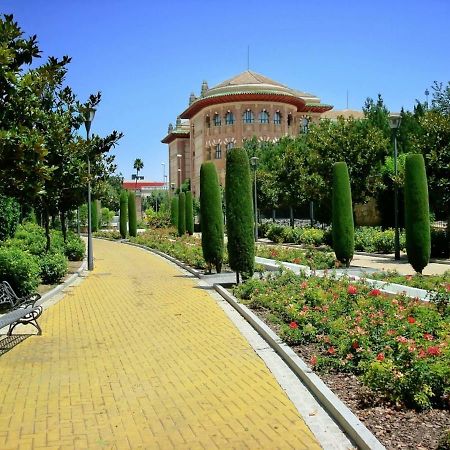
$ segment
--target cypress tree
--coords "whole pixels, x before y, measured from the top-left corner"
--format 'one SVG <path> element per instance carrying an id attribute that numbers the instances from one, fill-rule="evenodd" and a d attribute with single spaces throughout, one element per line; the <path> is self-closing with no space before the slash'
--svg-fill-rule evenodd
<path id="1" fill-rule="evenodd" d="M 129 228 L 129 232 L 130 236 L 136 237 L 137 233 L 137 223 L 136 204 L 136 200 L 135 193 L 131 191 L 128 194 L 128 214 Z"/>
<path id="2" fill-rule="evenodd" d="M 186 232 L 186 216 L 185 207 L 186 203 L 185 198 L 185 193 L 181 192 L 178 197 L 178 234 L 181 238 Z"/>
<path id="3" fill-rule="evenodd" d="M 416 272 L 421 273 L 428 263 L 430 258 L 431 246 L 428 188 L 424 160 L 422 154 L 410 154 L 406 156 L 405 167 L 405 182 L 404 187 L 405 209 L 406 241 L 407 256 L 409 262 Z"/>
<path id="4" fill-rule="evenodd" d="M 223 260 L 224 242 L 224 230 L 223 219 L 222 202 L 216 167 L 210 160 L 202 164 L 200 171 L 200 206 L 203 256 L 209 266 L 214 265 L 218 274 L 220 274 Z"/>
<path id="5" fill-rule="evenodd" d="M 185 221 L 186 225 L 186 231 L 187 231 L 189 235 L 193 235 L 194 229 L 193 203 L 193 196 L 191 191 L 187 191 L 185 194 L 185 209 L 186 217 Z"/>
<path id="6" fill-rule="evenodd" d="M 174 227 L 178 228 L 178 196 L 173 196 L 171 202 L 171 223 Z"/>
<path id="7" fill-rule="evenodd" d="M 332 213 L 332 231 L 333 247 L 337 259 L 348 268 L 353 257 L 354 249 L 354 229 L 352 203 L 351 190 L 349 176 L 347 166 L 345 162 L 338 162 L 333 165 Z"/>
<path id="8" fill-rule="evenodd" d="M 122 238 L 125 239 L 127 235 L 127 231 L 128 211 L 128 197 L 127 193 L 124 189 L 120 195 L 120 233 Z"/>
<path id="9" fill-rule="evenodd" d="M 97 202 L 96 200 L 92 200 L 91 203 L 91 226 L 92 232 L 94 232 L 98 231 L 98 215 Z"/>
<path id="10" fill-rule="evenodd" d="M 254 224 L 251 183 L 249 160 L 246 151 L 241 148 L 235 148 L 227 151 L 226 164 L 226 211 L 229 263 L 232 270 L 236 271 L 236 275 L 237 283 L 239 283 L 239 274 L 242 273 L 246 276 L 252 276 L 254 271 L 254 258 L 255 254 L 254 237 Z"/>

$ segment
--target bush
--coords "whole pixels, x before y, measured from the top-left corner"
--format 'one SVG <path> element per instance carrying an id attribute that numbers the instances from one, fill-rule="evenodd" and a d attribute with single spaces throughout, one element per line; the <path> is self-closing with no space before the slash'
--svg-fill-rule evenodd
<path id="1" fill-rule="evenodd" d="M 186 232 L 186 200 L 185 193 L 181 192 L 178 197 L 178 234 L 179 236 L 183 236 Z"/>
<path id="2" fill-rule="evenodd" d="M 284 242 L 285 234 L 284 229 L 287 228 L 277 224 L 271 224 L 268 226 L 267 233 L 267 238 L 276 243 L 280 243 Z"/>
<path id="3" fill-rule="evenodd" d="M 32 256 L 27 252 L 18 248 L 10 247 L 0 247 L 0 280 L 8 282 L 19 296 L 27 295 L 35 291 L 40 282 L 40 268 L 36 258 Z"/>
<path id="4" fill-rule="evenodd" d="M 126 191 L 122 191 L 120 195 L 120 220 L 119 224 L 120 232 L 122 238 L 125 239 L 127 235 L 128 209 L 128 196 Z"/>
<path id="5" fill-rule="evenodd" d="M 19 222 L 20 214 L 20 205 L 12 198 L 7 197 L 0 195 L 0 242 L 14 235 L 17 226 Z"/>
<path id="6" fill-rule="evenodd" d="M 173 196 L 171 202 L 171 223 L 174 227 L 178 228 L 178 212 L 179 208 L 178 203 L 178 196 Z"/>
<path id="7" fill-rule="evenodd" d="M 216 167 L 213 162 L 206 162 L 202 164 L 200 171 L 200 210 L 202 226 L 202 245 L 203 257 L 209 266 L 214 265 L 218 274 L 220 273 L 223 261 L 224 243 L 224 230 L 223 219 L 222 202 Z"/>
<path id="8" fill-rule="evenodd" d="M 254 224 L 251 182 L 248 156 L 245 150 L 240 148 L 233 148 L 227 152 L 226 161 L 226 209 L 229 264 L 232 270 L 236 271 L 238 281 L 239 279 L 239 273 L 243 273 L 247 276 L 252 276 L 254 271 L 254 256 L 255 250 L 253 230 L 254 230 Z"/>
<path id="9" fill-rule="evenodd" d="M 108 227 L 112 220 L 114 216 L 114 211 L 110 211 L 108 208 L 104 207 L 105 208 L 101 208 L 101 226 L 104 227 Z"/>
<path id="10" fill-rule="evenodd" d="M 408 259 L 409 262 L 416 272 L 421 273 L 428 263 L 430 258 L 431 248 L 428 190 L 424 160 L 422 154 L 409 154 L 406 159 L 405 166 L 405 183 L 404 187 L 405 205 L 406 243 Z"/>
<path id="11" fill-rule="evenodd" d="M 332 224 L 333 246 L 337 259 L 348 267 L 353 257 L 354 249 L 354 229 L 351 190 L 347 166 L 345 162 L 338 162 L 333 165 L 332 213 Z"/>
<path id="12" fill-rule="evenodd" d="M 71 261 L 80 261 L 84 258 L 85 252 L 85 245 L 83 240 L 79 237 L 73 233 L 69 233 L 65 245 L 65 250 L 64 252 L 66 257 Z"/>
<path id="13" fill-rule="evenodd" d="M 67 262 L 66 256 L 60 253 L 55 253 L 49 252 L 42 257 L 39 262 L 40 266 L 40 273 L 42 280 L 43 284 L 51 284 L 58 283 L 64 276 L 67 272 L 68 267 Z"/>
<path id="14" fill-rule="evenodd" d="M 186 197 L 186 202 L 185 206 L 186 220 L 185 218 L 186 224 L 186 230 L 189 235 L 193 235 L 194 231 L 194 226 L 193 205 L 193 196 L 191 191 L 188 191 L 185 193 Z"/>
<path id="15" fill-rule="evenodd" d="M 447 235 L 446 230 L 442 229 L 442 230 L 431 228 L 431 256 L 439 258 L 447 258 L 450 256 L 449 251 Z"/>
<path id="16" fill-rule="evenodd" d="M 130 236 L 136 237 L 137 233 L 137 225 L 136 202 L 136 197 L 134 192 L 130 191 L 128 194 L 128 214 L 129 228 L 129 232 Z"/>

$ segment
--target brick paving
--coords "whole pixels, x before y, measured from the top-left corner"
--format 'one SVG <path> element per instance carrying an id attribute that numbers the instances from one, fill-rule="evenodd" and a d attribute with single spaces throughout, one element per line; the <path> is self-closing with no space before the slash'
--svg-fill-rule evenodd
<path id="1" fill-rule="evenodd" d="M 79 285 L 70 290 L 63 300 L 45 311 L 41 320 L 44 335 L 31 337 L 0 357 L 0 449 L 204 449 L 274 449 L 279 448 L 316 449 L 320 447 L 292 404 L 265 365 L 208 293 L 175 267 L 162 259 L 140 249 L 110 242 L 95 240 L 94 245 L 96 259 L 94 272 Z"/>

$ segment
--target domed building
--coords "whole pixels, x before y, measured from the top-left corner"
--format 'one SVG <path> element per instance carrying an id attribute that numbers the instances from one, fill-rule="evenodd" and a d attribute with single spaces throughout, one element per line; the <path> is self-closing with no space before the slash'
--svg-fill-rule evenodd
<path id="1" fill-rule="evenodd" d="M 248 70 L 211 88 L 205 80 L 202 84 L 200 97 L 196 97 L 194 93 L 190 95 L 188 107 L 178 116 L 175 127 L 169 124 L 168 133 L 161 142 L 169 145 L 169 182 L 177 188 L 183 180 L 190 178 L 192 192 L 197 196 L 200 190 L 199 186 L 200 168 L 203 161 L 212 160 L 217 167 L 220 183 L 224 185 L 225 175 L 225 157 L 227 150 L 242 145 L 245 140 L 254 137 L 262 141 L 274 141 L 286 135 L 294 136 L 306 131 L 309 123 L 319 121 L 323 114 L 332 109 L 331 105 L 321 103 L 319 98 L 312 94 L 295 90 L 255 72 Z"/>

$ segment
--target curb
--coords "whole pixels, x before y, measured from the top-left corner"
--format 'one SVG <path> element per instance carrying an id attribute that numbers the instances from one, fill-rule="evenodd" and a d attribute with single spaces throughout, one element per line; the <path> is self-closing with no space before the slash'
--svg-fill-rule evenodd
<path id="1" fill-rule="evenodd" d="M 214 284 L 213 288 L 244 318 L 270 346 L 299 378 L 316 398 L 330 416 L 361 450 L 387 450 L 378 440 L 352 412 L 325 384 L 288 345 L 282 343 L 281 339 L 265 324 L 244 305 L 240 304 L 237 299 L 219 284 Z M 164 253 L 139 244 L 124 242 L 125 244 L 134 246 L 156 254 L 178 265 L 200 279 L 200 271 L 193 269 L 180 261 Z"/>

